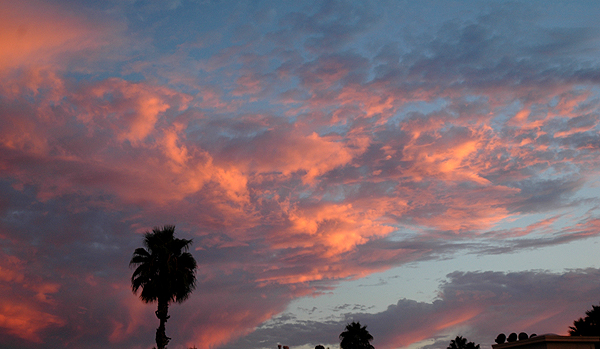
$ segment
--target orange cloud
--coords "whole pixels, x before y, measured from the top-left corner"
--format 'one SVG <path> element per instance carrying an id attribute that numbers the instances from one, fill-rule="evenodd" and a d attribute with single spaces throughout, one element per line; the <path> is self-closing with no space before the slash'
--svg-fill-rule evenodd
<path id="1" fill-rule="evenodd" d="M 128 141 L 137 144 L 155 131 L 159 118 L 167 109 L 172 108 L 171 104 L 176 104 L 176 110 L 182 110 L 187 109 L 187 104 L 191 99 L 191 97 L 166 88 L 139 83 L 131 83 L 120 79 L 112 78 L 95 85 L 77 97 L 86 108 L 88 112 L 77 116 L 86 123 L 93 123 L 89 126 L 114 129 L 119 141 Z"/>
<path id="2" fill-rule="evenodd" d="M 366 88 L 354 85 L 345 86 L 336 98 L 343 106 L 357 104 L 364 116 L 368 118 L 377 115 L 384 115 L 382 122 L 392 115 L 397 108 L 395 104 L 404 101 L 383 91 L 372 90 L 374 88 Z M 344 115 L 339 115 L 334 122 L 338 119 L 342 119 Z"/>
<path id="3" fill-rule="evenodd" d="M 105 32 L 110 31 L 109 26 L 90 19 L 77 17 L 68 11 L 58 6 L 54 6 L 42 1 L 21 1 L 17 2 L 5 1 L 0 4 L 0 71 L 21 66 L 36 65 L 62 65 L 59 59 L 63 53 L 71 53 L 88 49 L 100 47 L 108 42 L 104 37 Z"/>
<path id="4" fill-rule="evenodd" d="M 460 136 L 437 132 L 422 134 L 420 130 L 413 132 L 411 141 L 403 148 L 403 159 L 414 163 L 408 171 L 417 181 L 427 177 L 436 177 L 443 180 L 456 181 L 471 181 L 481 185 L 486 185 L 490 184 L 489 180 L 481 176 L 484 168 L 481 160 L 490 141 L 487 136 L 488 130 L 484 127 L 479 129 L 467 129 Z M 406 131 L 412 132 L 407 126 Z"/>
<path id="5" fill-rule="evenodd" d="M 144 303 L 131 294 L 129 285 L 122 285 L 118 291 L 120 297 L 119 301 L 121 309 L 125 310 L 125 316 L 121 318 L 113 317 L 109 319 L 112 326 L 111 332 L 108 336 L 109 343 L 118 343 L 124 341 L 141 328 L 150 330 L 147 325 L 153 320 L 157 323 L 157 319 L 153 317 L 153 309 L 155 310 L 156 303 L 148 304 Z"/>
<path id="6" fill-rule="evenodd" d="M 346 142 L 338 137 L 332 136 L 321 136 L 314 132 L 306 136 L 294 132 L 278 131 L 270 131 L 256 137 L 243 149 L 239 149 L 239 154 L 235 159 L 236 165 L 243 168 L 249 173 L 256 175 L 259 180 L 263 175 L 267 177 L 274 173 L 278 173 L 286 177 L 296 173 L 301 174 L 303 183 L 308 184 L 316 184 L 316 178 L 334 169 L 348 164 L 357 156 L 364 152 L 368 144 L 368 139 L 360 138 Z"/>
<path id="7" fill-rule="evenodd" d="M 58 176 L 48 173 L 51 178 L 40 182 L 39 197 L 45 200 L 77 189 L 78 185 L 105 190 L 117 195 L 126 201 L 148 201 L 161 203 L 182 198 L 198 191 L 208 182 L 222 184 L 224 192 L 229 198 L 238 203 L 247 201 L 246 175 L 234 166 L 224 163 L 222 167 L 214 165 L 211 154 L 186 141 L 185 125 L 172 116 L 187 108 L 191 97 L 166 88 L 140 83 L 132 83 L 113 78 L 88 86 L 84 86 L 72 91 L 62 88 L 63 97 L 43 94 L 39 97 L 43 104 L 60 103 L 66 108 L 76 108 L 79 112 L 74 116 L 62 114 L 59 118 L 48 114 L 47 107 L 40 113 L 29 113 L 25 118 L 18 114 L 7 115 L 0 143 L 3 147 L 46 161 L 63 161 L 73 168 L 89 168 L 83 172 L 70 170 L 65 174 Z M 86 144 L 87 154 L 79 156 L 80 150 L 61 146 L 61 152 L 50 154 L 57 146 L 54 132 L 69 132 L 71 127 L 76 126 L 70 117 L 74 117 L 88 130 L 87 134 L 77 134 Z M 36 90 L 63 85 L 54 74 L 52 79 L 38 79 L 39 74 L 23 76 Z M 107 132 L 116 136 L 107 143 L 105 136 Z M 112 149 L 120 155 L 113 157 L 107 149 Z M 104 173 L 99 176 L 89 174 L 92 168 L 94 173 Z M 24 182 L 29 182 L 33 178 L 23 177 Z M 74 105 L 69 105 L 66 100 L 72 101 Z M 123 145 L 127 151 L 122 151 Z"/>
<path id="8" fill-rule="evenodd" d="M 58 326 L 63 326 L 65 321 L 54 315 L 38 310 L 31 306 L 11 300 L 9 301 L 3 300 L 0 304 L 0 327 L 6 329 L 10 335 L 34 342 L 41 343 L 42 339 L 39 332 L 49 327 Z"/>
<path id="9" fill-rule="evenodd" d="M 253 95 L 257 94 L 262 91 L 264 82 L 261 77 L 255 76 L 251 74 L 241 75 L 237 80 L 237 87 L 232 93 L 233 96 Z M 256 99 L 251 99 L 252 102 Z"/>
<path id="10" fill-rule="evenodd" d="M 22 283 L 24 279 L 23 266 L 24 263 L 17 258 L 9 255 L 10 256 L 5 256 L 6 260 L 3 265 L 0 265 L 0 282 Z"/>
<path id="11" fill-rule="evenodd" d="M 431 327 L 439 331 L 462 324 L 474 318 L 478 315 L 482 313 L 482 309 L 474 307 L 469 307 L 461 309 L 456 309 L 451 312 L 445 313 L 443 317 L 439 319 L 438 323 Z"/>
<path id="12" fill-rule="evenodd" d="M 183 51 L 158 61 L 180 72 L 156 72 L 154 62 L 131 63 L 125 72 L 110 72 L 110 76 L 135 72 L 167 79 L 169 86 L 114 78 L 84 81 L 62 78 L 58 71 L 64 69 L 70 57 L 85 55 L 107 43 L 112 29 L 54 6 L 30 2 L 0 5 L 0 70 L 11 72 L 1 85 L 3 121 L 0 127 L 1 167 L 4 179 L 24 197 L 34 191 L 33 205 L 48 209 L 64 201 L 69 220 L 83 211 L 105 210 L 83 225 L 86 230 L 111 213 L 134 231 L 163 219 L 174 220 L 203 242 L 196 249 L 210 260 L 202 273 L 208 287 L 220 284 L 224 274 L 261 289 L 232 307 L 232 291 L 219 289 L 222 298 L 211 298 L 205 321 L 200 310 L 191 323 L 204 323 L 201 329 L 182 321 L 191 345 L 213 348 L 244 334 L 284 308 L 284 301 L 334 286 L 337 280 L 358 277 L 441 252 L 435 244 L 412 247 L 384 239 L 396 232 L 399 239 L 413 239 L 418 243 L 465 233 L 474 239 L 483 237 L 499 240 L 555 231 L 552 218 L 516 230 L 481 233 L 518 213 L 519 203 L 536 195 L 524 193 L 522 179 L 541 180 L 539 173 L 559 170 L 561 163 L 583 170 L 573 158 L 592 166 L 598 158 L 592 150 L 583 157 L 561 153 L 561 147 L 577 152 L 566 137 L 592 130 L 596 125 L 553 127 L 585 112 L 592 93 L 575 93 L 567 82 L 553 87 L 540 86 L 535 94 L 521 86 L 469 86 L 468 77 L 460 77 L 450 85 L 427 80 L 436 75 L 435 66 L 412 81 L 410 63 L 418 57 L 393 58 L 408 67 L 382 74 L 387 67 L 357 54 L 320 55 L 314 52 L 306 57 L 295 51 L 277 70 L 283 82 L 292 82 L 280 100 L 271 99 L 269 88 L 277 91 L 276 74 L 269 71 L 281 57 L 251 55 L 247 46 L 231 47 L 207 60 L 181 67 L 192 55 Z M 31 300 L 11 304 L 0 296 L 3 317 L 0 325 L 12 334 L 28 324 L 34 340 L 41 340 L 44 329 L 65 324 L 63 318 L 53 313 L 63 282 L 31 280 L 22 267 L 0 263 L 0 285 L 8 284 L 11 292 L 25 291 Z M 110 343 L 124 343 L 147 325 L 139 319 L 149 306 L 119 293 L 125 286 L 119 284 L 116 306 L 124 310 L 124 316 L 112 318 L 103 333 Z M 480 307 L 450 309 L 422 326 L 441 333 L 478 320 Z M 592 235 L 599 222 L 591 220 L 565 230 L 573 239 Z M 424 329 L 415 329 L 409 335 L 399 334 L 394 343 L 409 344 L 429 337 Z M 86 272 L 80 283 L 96 287 L 105 281 Z M 410 114 L 409 110 L 423 101 L 436 111 Z M 265 94 L 266 111 L 253 109 L 257 93 Z M 518 102 L 523 105 L 509 121 L 505 120 Z M 473 301 L 484 302 L 489 292 L 473 296 Z M 277 298 L 275 305 L 260 303 L 260 298 Z M 555 315 L 548 315 L 522 324 L 528 326 Z M 198 85 L 205 73 L 212 86 Z M 91 70 L 96 77 L 108 72 Z"/>
<path id="13" fill-rule="evenodd" d="M 323 204 L 308 208 L 287 207 L 283 209 L 291 224 L 289 232 L 292 236 L 297 235 L 303 236 L 296 239 L 287 240 L 284 246 L 274 245 L 279 248 L 290 248 L 299 247 L 311 249 L 318 245 L 325 257 L 332 257 L 352 250 L 357 246 L 363 244 L 371 238 L 386 235 L 394 229 L 377 222 L 378 214 L 372 211 L 365 212 L 349 205 L 329 204 Z"/>
<path id="14" fill-rule="evenodd" d="M 562 93 L 558 97 L 560 98 L 558 103 L 555 107 L 551 109 L 551 116 L 571 117 L 574 114 L 576 114 L 576 109 L 586 102 L 593 94 L 589 91 L 579 91 L 577 92 L 570 91 Z"/>
<path id="15" fill-rule="evenodd" d="M 44 282 L 38 278 L 27 275 L 25 269 L 26 263 L 11 255 L 0 254 L 0 288 L 2 292 L 0 296 L 0 328 L 6 330 L 10 335 L 33 342 L 42 342 L 41 332 L 50 327 L 60 327 L 66 323 L 63 319 L 45 310 L 47 306 L 57 305 L 50 295 L 58 292 L 60 284 Z"/>
<path id="16" fill-rule="evenodd" d="M 273 295 L 270 299 L 268 293 L 249 293 L 243 298 L 231 299 L 231 295 L 223 290 L 208 292 L 196 303 L 196 308 L 191 310 L 187 313 L 189 321 L 184 325 L 184 329 L 192 333 L 186 341 L 186 347 L 195 346 L 200 349 L 213 349 L 252 332 L 255 328 L 284 309 L 284 299 L 289 299 L 292 295 L 282 297 Z"/>
<path id="17" fill-rule="evenodd" d="M 596 124 L 593 125 L 581 127 L 574 127 L 567 131 L 556 132 L 553 136 L 557 138 L 561 138 L 570 136 L 579 133 L 586 132 L 590 131 L 596 127 Z"/>

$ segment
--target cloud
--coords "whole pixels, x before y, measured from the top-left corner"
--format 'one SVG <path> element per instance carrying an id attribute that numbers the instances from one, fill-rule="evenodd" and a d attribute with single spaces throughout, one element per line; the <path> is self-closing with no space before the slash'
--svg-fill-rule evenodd
<path id="1" fill-rule="evenodd" d="M 70 55 L 77 54 L 90 57 L 92 52 L 97 49 L 108 45 L 110 39 L 117 39 L 112 35 L 116 29 L 121 29 L 117 22 L 104 16 L 100 19 L 97 13 L 88 13 L 86 18 L 79 13 L 75 14 L 62 7 L 40 1 L 24 1 L 22 2 L 5 2 L 1 5 L 0 28 L 0 44 L 2 48 L 0 55 L 0 72 L 10 69 L 31 66 L 49 66 L 65 68 L 64 63 Z"/>
<path id="2" fill-rule="evenodd" d="M 447 280 L 440 284 L 438 298 L 432 303 L 418 302 L 403 298 L 380 313 L 348 312 L 341 311 L 337 319 L 322 322 L 316 321 L 304 321 L 282 315 L 266 323 L 247 336 L 224 347 L 231 348 L 241 345 L 251 348 L 268 348 L 277 343 L 293 346 L 324 344 L 334 346 L 338 343 L 337 334 L 341 333 L 347 322 L 358 321 L 365 325 L 374 338 L 373 343 L 376 347 L 405 347 L 415 343 L 424 348 L 444 346 L 457 335 L 461 335 L 483 346 L 491 345 L 497 334 L 514 332 L 566 334 L 569 326 L 597 301 L 596 295 L 600 286 L 597 281 L 599 270 L 594 269 L 568 271 L 558 274 L 541 271 L 534 271 L 507 273 L 499 272 L 455 272 L 447 275 Z"/>
<path id="3" fill-rule="evenodd" d="M 234 160 L 239 167 L 242 163 L 248 173 L 255 173 L 259 176 L 275 173 L 286 177 L 300 172 L 303 183 L 314 184 L 316 178 L 334 169 L 351 163 L 352 159 L 365 150 L 366 140 L 353 140 L 353 144 L 349 144 L 338 137 L 333 136 L 321 136 L 314 132 L 308 135 L 303 135 L 284 129 L 280 130 L 267 131 L 253 137 L 244 143 L 233 141 L 231 145 L 224 149 L 225 153 L 234 154 L 235 158 L 230 160 Z M 233 155 L 224 155 L 231 158 Z"/>
<path id="4" fill-rule="evenodd" d="M 282 17 L 279 22 L 280 30 L 270 33 L 269 37 L 278 44 L 288 46 L 298 40 L 308 51 L 317 52 L 327 52 L 338 48 L 349 42 L 373 26 L 377 21 L 377 15 L 371 6 L 362 6 L 342 1 L 325 1 L 314 10 L 307 8 L 302 11 L 291 12 Z"/>
<path id="5" fill-rule="evenodd" d="M 599 217 L 593 186 L 598 173 L 598 65 L 592 58 L 572 54 L 570 50 L 594 49 L 593 29 L 549 30 L 530 19 L 532 8 L 511 9 L 509 4 L 494 4 L 463 19 L 440 20 L 416 32 L 394 21 L 394 8 L 386 9 L 332 1 L 313 6 L 259 8 L 247 19 L 240 8 L 211 22 L 187 17 L 224 8 L 219 4 L 172 3 L 168 10 L 157 4 L 110 4 L 101 12 L 82 5 L 71 10 L 44 3 L 2 4 L 5 49 L 0 55 L 4 78 L 0 84 L 0 248 L 1 336 L 16 343 L 25 337 L 49 346 L 130 347 L 151 345 L 155 325 L 153 306 L 140 303 L 129 291 L 127 263 L 143 232 L 155 225 L 176 224 L 182 236 L 193 238 L 199 266 L 199 294 L 182 306 L 174 305 L 167 329 L 181 343 L 209 348 L 235 345 L 271 347 L 270 340 L 301 344 L 334 343 L 345 322 L 363 317 L 382 347 L 408 345 L 419 340 L 441 344 L 463 327 L 485 344 L 510 320 L 525 330 L 551 331 L 585 308 L 595 287 L 584 280 L 596 278 L 596 270 L 574 271 L 559 275 L 541 272 L 451 274 L 433 304 L 404 299 L 378 315 L 352 312 L 326 323 L 277 316 L 293 298 L 325 293 L 343 282 L 418 260 L 441 260 L 462 253 L 485 255 L 542 248 L 597 236 Z M 565 308 L 547 308 L 563 296 Z M 565 291 L 575 286 L 577 299 Z M 240 25 L 228 27 L 235 16 Z"/>
<path id="6" fill-rule="evenodd" d="M 185 144 L 184 124 L 174 118 L 187 107 L 189 96 L 165 88 L 139 83 L 131 83 L 117 79 L 110 79 L 90 86 L 70 86 L 63 89 L 64 98 L 56 102 L 60 112 L 45 114 L 37 112 L 38 106 L 23 104 L 22 100 L 6 105 L 4 111 L 6 125 L 2 128 L 3 138 L 3 166 L 24 183 L 38 184 L 40 198 L 46 199 L 78 190 L 101 192 L 105 191 L 126 201 L 160 201 L 168 198 L 180 199 L 201 189 L 204 184 L 213 180 L 223 182 L 227 192 L 233 196 L 243 195 L 244 188 L 239 186 L 233 178 L 242 179 L 234 170 L 220 169 L 213 166 L 211 156 L 201 149 Z M 40 176 L 35 179 L 20 171 L 31 167 L 41 169 Z M 42 105 L 53 102 L 53 93 L 39 95 Z M 64 82 L 57 77 L 52 83 L 64 87 Z M 168 188 L 158 189 L 161 183 L 167 183 Z M 172 180 L 163 181 L 164 177 L 175 176 Z M 50 163 L 60 164 L 57 166 L 41 166 Z M 76 115 L 68 110 L 78 109 Z M 147 152 L 150 156 L 138 156 Z M 155 187 L 149 191 L 152 182 Z"/>
<path id="7" fill-rule="evenodd" d="M 54 309 L 56 305 L 55 295 L 59 290 L 61 285 L 42 281 L 33 276 L 26 273 L 25 262 L 16 256 L 4 256 L 0 271 L 0 287 L 3 291 L 0 300 L 0 328 L 10 335 L 32 342 L 41 343 L 42 339 L 40 333 L 48 328 L 64 326 L 64 319 L 56 315 Z"/>

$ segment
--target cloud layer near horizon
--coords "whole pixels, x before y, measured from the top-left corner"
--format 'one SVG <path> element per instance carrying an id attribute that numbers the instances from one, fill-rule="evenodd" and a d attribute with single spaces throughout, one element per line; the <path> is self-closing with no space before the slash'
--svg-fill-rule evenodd
<path id="1" fill-rule="evenodd" d="M 389 348 L 402 347 L 423 341 L 422 348 L 434 348 L 447 347 L 450 339 L 459 334 L 488 348 L 499 333 L 525 332 L 529 334 L 555 333 L 565 335 L 569 326 L 591 308 L 590 303 L 595 303 L 599 292 L 598 269 L 571 270 L 562 274 L 537 271 L 504 273 L 500 272 L 455 272 L 447 275 L 447 280 L 441 283 L 437 299 L 431 303 L 402 299 L 381 312 L 371 313 L 356 311 L 360 305 L 346 304 L 333 319 L 324 321 L 299 320 L 289 313 L 284 313 L 267 322 L 250 335 L 231 344 L 226 348 L 252 347 L 258 344 L 267 347 L 283 338 L 290 347 L 304 345 L 314 346 L 321 344 L 336 346 L 339 341 L 338 337 L 347 323 L 358 321 L 365 325 L 374 338 L 373 343 L 375 347 Z M 307 336 L 314 341 L 307 341 Z"/>
<path id="2" fill-rule="evenodd" d="M 130 293 L 128 261 L 145 231 L 156 225 L 176 224 L 179 235 L 194 238 L 194 255 L 200 264 L 198 294 L 183 307 L 173 306 L 169 331 L 178 342 L 209 349 L 228 344 L 283 311 L 292 299 L 328 291 L 343 280 L 354 279 L 410 262 L 450 257 L 461 250 L 486 255 L 523 251 L 597 237 L 600 219 L 595 191 L 600 161 L 598 27 L 540 25 L 550 15 L 535 7 L 494 3 L 466 17 L 437 18 L 425 29 L 404 14 L 386 11 L 385 2 L 368 8 L 353 3 L 330 1 L 307 7 L 241 3 L 223 15 L 225 4 L 174 2 L 166 9 L 159 3 L 68 6 L 52 2 L 20 2 L 0 4 L 0 77 L 0 340 L 13 348 L 36 348 L 41 346 L 140 348 L 150 346 L 155 324 L 152 307 L 143 305 Z M 473 333 L 489 335 L 494 329 L 478 326 L 472 319 L 489 316 L 489 307 L 506 305 L 497 294 L 463 310 L 450 287 L 471 277 L 491 283 L 514 274 L 451 274 L 449 283 L 442 286 L 442 303 L 424 304 L 402 300 L 387 313 L 371 315 L 374 323 L 416 307 L 412 321 L 436 319 L 437 331 L 421 328 L 381 334 L 382 347 L 404 346 L 470 324 Z M 224 21 L 194 28 L 195 16 L 209 13 Z M 552 313 L 540 324 L 557 326 Z M 532 273 L 519 276 L 533 280 L 546 274 Z M 538 299 L 541 308 L 557 298 Z M 567 274 L 579 278 L 595 271 Z M 424 9 L 405 8 L 425 16 Z"/>

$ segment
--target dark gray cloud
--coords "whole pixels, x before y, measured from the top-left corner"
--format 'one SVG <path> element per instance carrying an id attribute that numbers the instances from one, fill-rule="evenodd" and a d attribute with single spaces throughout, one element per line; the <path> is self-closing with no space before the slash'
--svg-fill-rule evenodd
<path id="1" fill-rule="evenodd" d="M 423 348 L 447 346 L 451 338 L 461 335 L 485 347 L 491 345 L 498 333 L 524 332 L 531 333 L 566 333 L 569 326 L 597 301 L 597 295 L 600 290 L 600 269 L 587 269 L 554 273 L 534 271 L 506 273 L 502 272 L 455 272 L 447 275 L 447 280 L 440 284 L 438 299 L 431 303 L 426 303 L 403 299 L 391 305 L 384 311 L 377 313 L 355 312 L 349 305 L 340 309 L 343 313 L 337 320 L 325 321 L 308 321 L 295 319 L 284 315 L 275 318 L 258 328 L 252 333 L 226 347 L 270 348 L 279 343 L 292 346 L 324 344 L 334 346 L 339 342 L 337 335 L 343 331 L 345 324 L 356 320 L 367 326 L 374 339 L 373 344 L 377 347 L 400 347 L 426 339 L 433 339 L 436 344 L 423 343 Z"/>

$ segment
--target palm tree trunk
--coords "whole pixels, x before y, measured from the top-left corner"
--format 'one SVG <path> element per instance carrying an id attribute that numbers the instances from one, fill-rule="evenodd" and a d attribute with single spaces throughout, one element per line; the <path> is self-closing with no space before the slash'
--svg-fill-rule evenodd
<path id="1" fill-rule="evenodd" d="M 166 336 L 165 324 L 169 318 L 168 313 L 168 300 L 160 299 L 158 301 L 158 309 L 155 313 L 157 317 L 160 321 L 160 324 L 156 332 L 156 339 L 157 349 L 165 349 L 167 345 L 171 338 Z"/>

